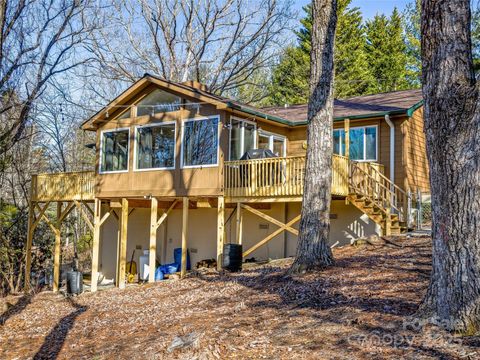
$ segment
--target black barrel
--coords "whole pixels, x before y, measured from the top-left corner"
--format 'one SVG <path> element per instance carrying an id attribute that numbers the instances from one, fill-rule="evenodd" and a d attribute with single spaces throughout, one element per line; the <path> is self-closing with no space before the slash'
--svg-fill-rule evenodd
<path id="1" fill-rule="evenodd" d="M 222 268 L 234 272 L 240 271 L 242 268 L 242 245 L 236 244 L 224 244 L 223 255 L 223 261 Z"/>
<path id="2" fill-rule="evenodd" d="M 83 275 L 81 272 L 77 271 L 68 271 L 67 274 L 67 293 L 70 294 L 75 294 L 77 295 L 82 293 L 83 291 Z"/>

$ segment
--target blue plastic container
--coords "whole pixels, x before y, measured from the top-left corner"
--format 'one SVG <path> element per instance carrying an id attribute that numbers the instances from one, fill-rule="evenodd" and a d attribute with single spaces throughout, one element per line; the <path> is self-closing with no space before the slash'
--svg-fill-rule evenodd
<path id="1" fill-rule="evenodd" d="M 164 279 L 164 274 L 161 269 L 161 267 L 158 267 L 155 272 L 155 281 L 159 281 Z"/>
<path id="2" fill-rule="evenodd" d="M 181 268 L 182 248 L 177 248 L 175 249 L 174 250 L 174 261 L 177 265 L 178 263 L 178 268 Z M 186 269 L 189 270 L 191 269 L 190 258 L 188 250 L 187 251 L 187 260 Z"/>
<path id="3" fill-rule="evenodd" d="M 160 271 L 162 271 L 163 274 L 172 274 L 176 273 L 179 269 L 179 268 L 178 264 L 174 263 L 170 264 L 166 264 L 159 267 Z"/>

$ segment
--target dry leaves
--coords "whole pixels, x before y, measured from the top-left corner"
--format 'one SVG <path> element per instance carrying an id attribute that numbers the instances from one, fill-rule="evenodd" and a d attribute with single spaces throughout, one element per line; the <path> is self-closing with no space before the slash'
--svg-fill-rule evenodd
<path id="1" fill-rule="evenodd" d="M 27 299 L 23 297 L 9 298 L 0 303 L 9 303 L 4 325 L 0 327 L 0 359 L 52 358 L 67 359 L 124 359 L 197 359 L 322 358 L 326 359 L 349 358 L 381 359 L 386 358 L 427 359 L 448 358 L 480 358 L 480 340 L 476 337 L 458 338 L 427 326 L 412 317 L 428 283 L 430 264 L 430 248 L 428 238 L 414 239 L 394 239 L 400 246 L 374 246 L 367 244 L 357 247 L 335 248 L 336 266 L 325 271 L 294 278 L 285 277 L 285 270 L 291 262 L 290 258 L 263 265 L 250 265 L 243 272 L 235 274 L 219 273 L 211 270 L 194 272 L 186 280 L 161 282 L 153 285 L 133 285 L 124 290 L 110 289 L 93 294 L 87 293 L 72 299 L 46 292 Z"/>

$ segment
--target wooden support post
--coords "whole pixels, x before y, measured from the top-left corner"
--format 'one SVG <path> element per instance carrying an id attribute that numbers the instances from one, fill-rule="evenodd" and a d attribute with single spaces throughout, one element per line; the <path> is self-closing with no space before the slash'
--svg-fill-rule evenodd
<path id="1" fill-rule="evenodd" d="M 218 197 L 217 216 L 217 271 L 222 269 L 223 256 L 224 236 L 224 199 L 223 195 Z"/>
<path id="2" fill-rule="evenodd" d="M 121 289 L 125 288 L 126 282 L 126 269 L 127 247 L 128 225 L 128 218 L 129 212 L 128 203 L 128 199 L 122 197 L 122 204 L 120 222 L 120 244 L 118 274 L 118 282 L 117 286 Z"/>
<path id="3" fill-rule="evenodd" d="M 152 197 L 151 202 L 151 206 L 150 233 L 149 256 L 149 273 L 148 282 L 151 283 L 155 282 L 155 273 L 156 251 L 157 229 L 158 229 L 157 224 L 158 200 L 154 197 Z"/>
<path id="4" fill-rule="evenodd" d="M 384 236 L 390 236 L 391 234 L 391 208 L 389 204 L 388 205 L 387 207 L 386 205 L 385 214 Z"/>
<path id="5" fill-rule="evenodd" d="M 350 149 L 350 137 L 349 133 L 350 125 L 350 121 L 349 119 L 345 119 L 344 122 L 345 144 L 345 151 L 344 156 L 347 156 L 345 157 L 350 158 L 349 147 Z"/>
<path id="6" fill-rule="evenodd" d="M 236 212 L 237 210 L 236 217 L 236 243 L 241 245 L 242 243 L 242 239 L 243 221 L 243 217 L 241 203 L 237 203 L 237 205 Z"/>
<path id="7" fill-rule="evenodd" d="M 93 235 L 92 262 L 91 281 L 91 292 L 97 292 L 98 274 L 99 252 L 100 238 L 101 216 L 101 201 L 97 198 L 95 198 L 94 207 L 94 216 L 93 223 L 94 221 L 93 228 L 94 226 Z"/>
<path id="8" fill-rule="evenodd" d="M 62 202 L 57 202 L 57 218 L 56 225 L 54 229 L 55 238 L 54 255 L 54 267 L 53 290 L 54 292 L 58 292 L 60 285 L 60 269 L 61 263 L 60 265 L 61 257 L 61 233 L 62 211 Z"/>
<path id="9" fill-rule="evenodd" d="M 183 197 L 183 201 L 182 222 L 182 244 L 181 271 L 181 275 L 182 279 L 186 274 L 187 260 L 187 249 L 188 227 L 188 219 L 189 201 L 188 197 Z"/>
<path id="10" fill-rule="evenodd" d="M 35 228 L 33 227 L 35 219 L 34 216 L 34 208 L 32 200 L 30 198 L 29 205 L 28 222 L 27 239 L 25 251 L 26 251 L 26 260 L 25 277 L 24 290 L 27 291 L 30 289 L 30 276 L 31 272 L 32 252 L 33 237 Z"/>

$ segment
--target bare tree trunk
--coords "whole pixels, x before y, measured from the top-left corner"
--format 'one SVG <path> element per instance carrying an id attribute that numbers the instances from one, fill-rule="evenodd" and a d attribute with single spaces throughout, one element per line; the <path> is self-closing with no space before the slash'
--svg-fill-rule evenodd
<path id="1" fill-rule="evenodd" d="M 313 19 L 311 61 L 310 94 L 308 109 L 308 124 L 307 135 L 308 143 L 306 163 L 306 171 L 297 250 L 296 258 L 289 271 L 291 274 L 300 273 L 333 265 L 334 261 L 331 250 L 328 244 L 330 229 L 331 182 L 332 176 L 331 172 L 333 147 L 332 146 L 333 136 L 332 132 L 333 122 L 333 76 L 334 72 L 333 57 L 334 39 L 337 20 L 337 0 L 314 0 L 312 6 Z"/>
<path id="2" fill-rule="evenodd" d="M 422 0 L 422 45 L 423 91 L 425 102 L 425 129 L 429 159 L 432 198 L 433 246 L 432 274 L 428 290 L 419 310 L 420 315 L 436 322 L 448 329 L 468 333 L 479 331 L 480 305 L 480 118 L 472 55 L 470 25 L 470 0 Z"/>

